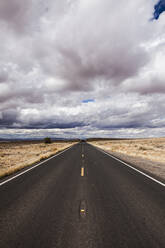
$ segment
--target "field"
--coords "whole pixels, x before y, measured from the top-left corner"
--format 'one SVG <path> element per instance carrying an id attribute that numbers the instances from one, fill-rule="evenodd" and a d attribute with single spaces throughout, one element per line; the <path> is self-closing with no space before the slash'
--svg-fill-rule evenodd
<path id="1" fill-rule="evenodd" d="M 50 144 L 46 144 L 41 142 L 34 142 L 30 141 L 26 142 L 20 142 L 0 142 L 0 177 L 6 176 L 10 174 L 27 166 L 47 158 L 68 147 L 75 143 L 72 142 L 54 142 Z"/>
<path id="2" fill-rule="evenodd" d="M 165 179 L 165 138 L 151 138 L 147 139 L 138 139 L 116 140 L 101 140 L 89 142 L 92 144 L 99 147 L 113 155 L 114 155 L 147 171 L 155 175 L 164 179 Z"/>

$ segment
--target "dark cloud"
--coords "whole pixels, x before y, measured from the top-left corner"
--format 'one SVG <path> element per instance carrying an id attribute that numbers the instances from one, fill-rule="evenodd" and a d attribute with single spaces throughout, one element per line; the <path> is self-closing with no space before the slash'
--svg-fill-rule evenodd
<path id="1" fill-rule="evenodd" d="M 12 109 L 10 109 L 3 111 L 1 114 L 0 123 L 0 127 L 8 127 L 8 128 L 13 126 L 13 124 L 17 122 L 17 120 L 18 114 L 16 110 Z"/>
<path id="2" fill-rule="evenodd" d="M 11 0 L 13 1 L 7 0 L 1 0 L 0 3 L 0 19 L 6 23 L 11 27 L 12 27 L 17 31 L 19 32 L 24 30 L 26 25 L 28 25 L 28 16 L 29 8 L 31 8 L 32 2 L 31 0 L 27 1 L 17 0 Z"/>
<path id="3" fill-rule="evenodd" d="M 8 79 L 8 72 L 2 68 L 0 70 L 0 83 L 6 82 Z"/>
<path id="4" fill-rule="evenodd" d="M 86 124 L 79 122 L 65 122 L 64 124 L 64 120 L 62 123 L 60 123 L 50 120 L 49 122 L 51 123 L 48 123 L 48 120 L 44 121 L 45 120 L 38 122 L 29 123 L 29 125 L 28 125 L 25 123 L 20 123 L 20 128 L 23 129 L 71 129 L 77 127 L 81 127 L 86 126 Z M 19 126 L 16 126 L 10 125 L 10 128 L 15 128 Z"/>

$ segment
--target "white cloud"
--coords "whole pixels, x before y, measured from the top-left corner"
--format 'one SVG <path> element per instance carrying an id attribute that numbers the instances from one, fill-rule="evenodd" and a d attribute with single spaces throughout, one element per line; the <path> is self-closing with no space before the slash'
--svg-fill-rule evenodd
<path id="1" fill-rule="evenodd" d="M 164 82 L 165 78 L 164 65 L 164 44 L 165 38 L 164 15 L 157 21 L 149 21 L 152 16 L 154 5 L 157 1 L 140 0 L 130 1 L 94 0 L 90 1 L 84 0 L 60 0 L 54 1 L 32 0 L 28 1 L 18 0 L 2 0 L 0 4 L 0 34 L 1 42 L 0 47 L 1 51 L 0 66 L 0 126 L 2 130 L 0 136 L 6 135 L 4 129 L 14 128 L 10 135 L 19 135 L 17 128 L 26 128 L 27 135 L 39 135 L 39 132 L 27 129 L 44 129 L 41 133 L 47 132 L 53 134 L 53 129 L 58 130 L 58 136 L 96 136 L 142 136 L 146 134 L 150 136 L 150 129 L 154 135 L 163 135 L 165 89 Z M 94 102 L 82 103 L 86 99 L 94 99 Z M 20 135 L 24 135 L 22 130 Z"/>

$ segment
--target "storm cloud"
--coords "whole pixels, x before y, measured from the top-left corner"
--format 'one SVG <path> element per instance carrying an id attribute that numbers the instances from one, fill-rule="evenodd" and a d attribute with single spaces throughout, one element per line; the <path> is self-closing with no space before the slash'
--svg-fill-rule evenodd
<path id="1" fill-rule="evenodd" d="M 99 136 L 103 137 L 110 136 L 116 137 L 151 136 L 159 136 L 164 134 L 165 98 L 164 46 L 165 42 L 164 15 L 159 18 L 160 14 L 164 11 L 164 1 L 150 1 L 146 0 L 126 1 L 96 0 L 55 0 L 32 0 L 28 1 L 22 0 L 0 0 L 0 34 L 1 42 L 0 47 L 1 51 L 0 62 L 0 137 L 39 137 L 47 135 L 62 137 L 80 137 Z M 155 22 L 149 21 L 154 11 Z"/>

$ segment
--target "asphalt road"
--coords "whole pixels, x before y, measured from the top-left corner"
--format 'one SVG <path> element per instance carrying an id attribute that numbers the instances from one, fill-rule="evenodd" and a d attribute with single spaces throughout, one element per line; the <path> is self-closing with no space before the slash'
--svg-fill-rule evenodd
<path id="1" fill-rule="evenodd" d="M 85 143 L 75 145 L 75 146 L 54 158 L 12 180 L 0 185 L 0 248 L 61 248 L 131 248 L 165 248 L 165 187 L 153 181 Z"/>

